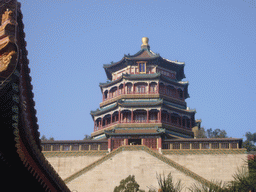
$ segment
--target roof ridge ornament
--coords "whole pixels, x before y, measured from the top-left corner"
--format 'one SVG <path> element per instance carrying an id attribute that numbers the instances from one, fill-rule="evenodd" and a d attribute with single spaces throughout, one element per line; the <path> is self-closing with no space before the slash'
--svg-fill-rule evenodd
<path id="1" fill-rule="evenodd" d="M 148 43 L 149 39 L 148 37 L 142 37 L 142 42 L 141 49 L 146 49 L 150 50 L 150 47 Z"/>

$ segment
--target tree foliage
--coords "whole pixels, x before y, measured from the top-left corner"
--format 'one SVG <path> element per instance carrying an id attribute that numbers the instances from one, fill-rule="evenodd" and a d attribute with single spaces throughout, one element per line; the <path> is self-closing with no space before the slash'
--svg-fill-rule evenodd
<path id="1" fill-rule="evenodd" d="M 139 189 L 139 185 L 135 180 L 135 176 L 133 175 L 129 175 L 128 177 L 120 181 L 120 185 L 115 187 L 114 190 L 114 192 L 144 192 L 144 191 Z"/>
<path id="2" fill-rule="evenodd" d="M 227 183 L 223 183 L 222 181 L 213 181 L 208 185 L 207 185 L 200 183 L 195 183 L 189 188 L 187 189 L 191 192 L 223 192 L 230 191 L 227 188 Z"/>
<path id="3" fill-rule="evenodd" d="M 86 134 L 85 133 L 84 138 L 83 140 L 87 140 L 91 139 L 91 136 Z"/>
<path id="4" fill-rule="evenodd" d="M 52 137 L 51 136 L 48 140 L 45 135 L 42 135 L 41 140 L 42 141 L 54 141 L 54 138 Z"/>
<path id="5" fill-rule="evenodd" d="M 171 173 L 169 173 L 166 179 L 164 173 L 162 176 L 161 174 L 156 176 L 158 181 L 159 186 L 161 190 L 159 191 L 164 192 L 178 192 L 182 190 L 183 188 L 183 187 L 180 180 L 175 183 L 174 185 L 173 180 Z"/>
<path id="6" fill-rule="evenodd" d="M 212 128 L 205 130 L 205 129 L 203 126 L 198 132 L 198 133 L 197 137 L 200 138 L 227 138 L 227 134 L 225 130 L 222 130 L 218 129 L 212 130 Z"/>
<path id="7" fill-rule="evenodd" d="M 256 133 L 246 132 L 245 137 L 246 135 L 246 140 L 243 142 L 242 147 L 247 149 L 247 151 L 256 151 L 256 145 L 255 147 L 256 137 Z"/>

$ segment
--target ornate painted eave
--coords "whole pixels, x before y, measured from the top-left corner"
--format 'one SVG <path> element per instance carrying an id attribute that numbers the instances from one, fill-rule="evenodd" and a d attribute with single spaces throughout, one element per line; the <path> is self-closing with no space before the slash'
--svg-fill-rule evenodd
<path id="1" fill-rule="evenodd" d="M 162 57 L 162 59 L 170 63 L 174 63 L 178 65 L 185 65 L 185 62 L 180 62 L 167 59 Z"/>
<path id="2" fill-rule="evenodd" d="M 183 62 L 174 61 L 163 58 L 158 54 L 157 54 L 150 50 L 150 48 L 148 44 L 147 45 L 143 45 L 141 46 L 141 50 L 136 53 L 133 55 L 127 54 L 129 55 L 124 55 L 124 56 L 121 60 L 117 62 L 113 62 L 110 64 L 104 64 L 103 67 L 104 68 L 107 75 L 108 79 L 112 80 L 112 75 L 110 74 L 125 67 L 129 65 L 133 65 L 135 62 L 133 61 L 150 61 L 156 65 L 160 66 L 161 67 L 176 71 L 178 80 L 185 78 L 184 69 L 184 67 L 185 63 Z"/>
<path id="3" fill-rule="evenodd" d="M 151 74 L 122 74 L 122 76 L 116 80 L 115 81 L 111 81 L 106 83 L 100 83 L 100 87 L 103 88 L 108 87 L 117 83 L 120 82 L 125 79 L 128 80 L 138 80 L 142 79 L 145 80 L 160 79 L 158 78 L 162 75 L 159 73 L 155 73 Z"/>
<path id="4" fill-rule="evenodd" d="M 157 106 L 161 106 L 163 103 L 163 99 L 155 99 L 151 101 L 149 100 L 144 100 L 146 101 L 140 100 L 136 100 L 138 101 L 134 100 L 128 101 L 126 100 L 122 101 L 124 100 L 119 100 L 118 102 L 119 106 L 124 107 L 146 107 Z"/>
<path id="5" fill-rule="evenodd" d="M 124 61 L 129 60 L 141 60 L 139 59 L 146 60 L 144 59 L 150 60 L 155 59 L 161 56 L 159 54 L 155 54 L 155 53 L 145 48 L 143 49 L 142 49 L 133 55 L 128 54 L 128 55 L 125 54 L 123 58 L 119 61 L 117 62 L 113 62 L 110 64 L 104 64 L 103 67 L 105 69 L 111 68 L 117 65 L 118 65 Z M 148 56 L 147 57 L 143 56 L 139 56 L 142 55 L 143 55 L 144 52 L 146 52 Z"/>
<path id="6" fill-rule="evenodd" d="M 101 83 L 98 85 L 102 88 L 100 89 L 105 88 L 114 85 L 119 82 L 121 82 L 125 79 L 126 80 L 151 80 L 155 79 L 159 80 L 160 79 L 166 82 L 172 83 L 172 84 L 183 87 L 187 87 L 189 84 L 189 82 L 187 81 L 177 81 L 176 79 L 172 79 L 163 75 L 160 73 L 154 73 L 150 74 L 122 74 L 117 80 L 111 81 L 105 83 Z"/>
<path id="7" fill-rule="evenodd" d="M 92 111 L 89 113 L 93 116 L 95 116 L 100 115 L 104 113 L 112 110 L 116 108 L 117 108 L 118 104 L 118 102 L 115 103 L 110 105 L 106 107 L 99 109 L 94 110 L 96 111 Z"/>
<path id="8" fill-rule="evenodd" d="M 185 138 L 187 138 L 185 139 L 193 138 L 193 134 L 192 132 L 187 130 L 188 131 L 183 131 L 183 132 L 178 130 L 178 131 L 176 130 L 174 131 L 166 129 L 166 134 L 170 135 L 172 137 L 176 138 L 175 141 L 179 139 L 182 140 Z M 171 139 L 172 141 L 174 140 L 172 139 Z M 166 138 L 165 141 L 167 140 Z"/>
<path id="9" fill-rule="evenodd" d="M 194 114 L 196 113 L 196 110 L 194 109 L 190 109 L 186 108 L 188 109 L 181 108 L 177 106 L 176 106 L 171 103 L 165 101 L 163 102 L 163 106 L 165 106 L 167 108 L 177 110 L 179 112 L 180 112 L 187 114 L 191 114 L 189 115 Z"/>
<path id="10" fill-rule="evenodd" d="M 100 109 L 95 110 L 90 112 L 91 115 L 94 116 L 100 115 L 106 112 L 108 112 L 118 107 L 128 107 L 126 108 L 135 107 L 143 107 L 148 106 L 146 107 L 157 106 L 161 106 L 163 104 L 163 100 L 161 99 L 154 99 L 153 101 L 147 100 L 143 102 L 142 100 L 134 101 L 121 100 L 117 100 L 117 102 L 106 107 L 104 107 Z"/>
<path id="11" fill-rule="evenodd" d="M 92 111 L 89 113 L 93 116 L 97 116 L 113 110 L 118 108 L 119 107 L 131 108 L 134 107 L 142 108 L 145 107 L 157 107 L 164 106 L 168 109 L 178 111 L 176 112 L 181 112 L 190 115 L 196 113 L 196 110 L 185 109 L 183 106 L 183 108 L 179 108 L 181 107 L 174 104 L 169 103 L 160 98 L 161 99 L 154 99 L 150 100 L 146 99 L 145 100 L 141 99 L 135 100 L 126 100 L 128 99 L 122 100 L 118 100 L 114 103 L 106 107 L 101 108 L 94 111 Z"/>
<path id="12" fill-rule="evenodd" d="M 114 136 L 118 136 L 141 135 L 145 136 L 146 135 L 160 135 L 165 134 L 165 129 L 160 128 L 156 127 L 157 128 L 115 128 L 111 130 L 104 130 L 106 137 Z"/>

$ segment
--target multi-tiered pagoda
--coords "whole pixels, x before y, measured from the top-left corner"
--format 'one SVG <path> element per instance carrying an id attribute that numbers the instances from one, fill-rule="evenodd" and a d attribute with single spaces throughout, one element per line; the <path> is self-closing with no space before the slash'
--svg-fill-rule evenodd
<path id="1" fill-rule="evenodd" d="M 90 111 L 94 122 L 94 131 L 91 135 L 93 139 L 108 139 L 108 149 L 111 150 L 115 149 L 122 145 L 145 145 L 154 149 L 161 149 L 163 140 L 168 139 L 172 139 L 193 138 L 194 136 L 192 129 L 196 129 L 199 125 L 199 121 L 195 121 L 195 110 L 190 110 L 187 106 L 185 99 L 189 97 L 188 90 L 188 82 L 181 79 L 185 78 L 184 71 L 185 62 L 172 61 L 164 58 L 150 50 L 147 37 L 143 37 L 140 51 L 133 55 L 127 54 L 119 61 L 104 65 L 103 67 L 109 80 L 105 83 L 100 83 L 100 86 L 103 98 L 100 104 L 100 108 L 95 111 Z"/>

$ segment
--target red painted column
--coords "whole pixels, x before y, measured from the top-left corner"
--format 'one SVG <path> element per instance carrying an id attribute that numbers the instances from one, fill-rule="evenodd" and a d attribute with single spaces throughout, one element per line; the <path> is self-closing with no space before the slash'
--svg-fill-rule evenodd
<path id="1" fill-rule="evenodd" d="M 111 119 L 110 124 L 112 124 L 112 113 L 111 115 Z"/>
<path id="2" fill-rule="evenodd" d="M 121 117 L 120 121 L 122 124 L 123 120 L 123 113 L 121 113 Z"/>
<path id="3" fill-rule="evenodd" d="M 157 88 L 157 93 L 160 93 L 160 83 L 158 81 Z"/>
<path id="4" fill-rule="evenodd" d="M 101 127 L 103 127 L 103 116 L 101 119 Z"/>
<path id="5" fill-rule="evenodd" d="M 108 150 L 110 153 L 111 149 L 111 138 L 108 138 Z"/>
<path id="6" fill-rule="evenodd" d="M 131 111 L 131 123 L 133 123 L 133 108 Z"/>
<path id="7" fill-rule="evenodd" d="M 161 119 L 162 121 L 161 116 L 161 108 L 159 111 L 159 120 L 161 124 Z"/>
<path id="8" fill-rule="evenodd" d="M 135 84 L 133 84 L 133 94 L 135 94 Z"/>
<path id="9" fill-rule="evenodd" d="M 118 123 L 122 122 L 120 120 L 120 113 L 121 113 L 119 109 L 118 116 Z"/>
<path id="10" fill-rule="evenodd" d="M 149 109 L 147 109 L 147 123 L 149 123 Z"/>
<path id="11" fill-rule="evenodd" d="M 158 138 L 158 149 L 161 150 L 162 148 L 162 138 L 160 138 L 162 137 Z"/>
<path id="12" fill-rule="evenodd" d="M 117 92 L 116 96 L 119 95 L 119 86 L 117 86 Z"/>

